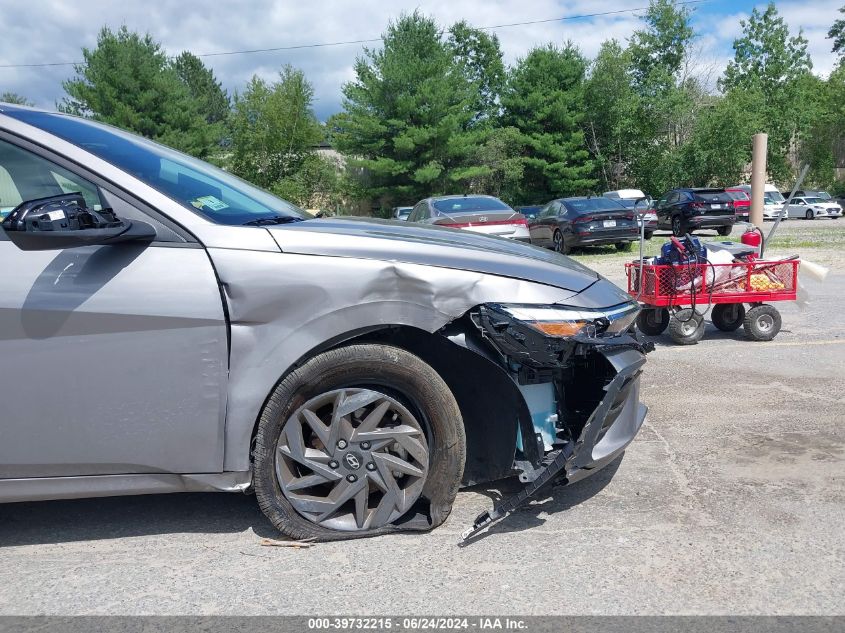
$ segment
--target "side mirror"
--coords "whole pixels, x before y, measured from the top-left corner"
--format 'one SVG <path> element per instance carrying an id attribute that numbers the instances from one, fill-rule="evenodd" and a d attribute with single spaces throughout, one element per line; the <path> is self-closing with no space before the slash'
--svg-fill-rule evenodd
<path id="1" fill-rule="evenodd" d="M 20 249 L 27 251 L 63 249 L 91 245 L 106 245 L 129 241 L 152 241 L 156 235 L 155 228 L 143 222 L 126 222 L 117 217 L 111 209 L 92 210 L 88 208 L 82 194 L 70 193 L 25 201 L 10 212 L 0 225 L 10 240 Z"/>

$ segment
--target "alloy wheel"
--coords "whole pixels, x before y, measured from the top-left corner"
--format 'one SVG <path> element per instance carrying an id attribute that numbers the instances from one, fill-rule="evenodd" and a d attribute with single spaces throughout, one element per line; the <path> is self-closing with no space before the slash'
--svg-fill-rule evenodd
<path id="1" fill-rule="evenodd" d="M 419 498 L 428 473 L 429 449 L 424 431 L 414 415 L 395 398 L 371 389 L 351 388 L 323 393 L 305 402 L 286 422 L 280 434 L 275 453 L 275 466 L 278 483 L 284 495 L 301 516 L 319 525 L 336 530 L 353 531 L 373 529 L 387 525 L 403 516 Z"/>

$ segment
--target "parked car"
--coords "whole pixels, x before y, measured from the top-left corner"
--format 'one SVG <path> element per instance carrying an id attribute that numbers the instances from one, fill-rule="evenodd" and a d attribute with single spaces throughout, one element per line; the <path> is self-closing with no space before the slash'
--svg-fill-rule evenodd
<path id="1" fill-rule="evenodd" d="M 537 214 L 543 209 L 543 205 L 532 205 L 528 206 L 521 206 L 516 208 L 516 211 L 523 215 L 525 217 L 526 221 L 530 221 L 536 218 Z"/>
<path id="2" fill-rule="evenodd" d="M 662 229 L 670 229 L 676 237 L 702 229 L 715 229 L 719 235 L 726 236 L 730 234 L 736 220 L 733 199 L 723 188 L 680 188 L 671 190 L 663 195 L 657 202 L 655 206 L 658 227 Z"/>
<path id="3" fill-rule="evenodd" d="M 788 219 L 788 215 L 784 207 L 786 200 L 774 185 L 768 183 L 764 185 L 764 197 L 763 216 L 764 220 L 769 220 L 773 221 L 781 216 L 783 222 Z M 752 193 L 750 185 L 735 185 L 727 189 L 744 191 L 748 196 L 750 201 Z M 749 205 L 749 215 L 750 213 L 750 203 Z"/>
<path id="4" fill-rule="evenodd" d="M 564 484 L 582 479 L 617 458 L 641 428 L 646 408 L 637 401 L 644 350 L 631 329 L 639 308 L 625 292 L 571 259 L 522 244 L 462 231 L 375 219 L 310 218 L 302 210 L 213 166 L 137 136 L 86 119 L 0 104 L 0 167 L 3 209 L 12 207 L 0 226 L 0 367 L 4 395 L 0 423 L 0 502 L 196 491 L 255 491 L 259 506 L 277 528 L 293 538 L 338 539 L 436 527 L 448 517 L 458 487 L 521 473 L 526 482 L 547 476 Z"/>
<path id="5" fill-rule="evenodd" d="M 834 200 L 828 192 L 820 190 L 798 190 L 794 193 L 796 197 L 815 197 L 820 199 L 825 202 L 830 202 Z M 784 197 L 788 199 L 792 192 L 788 191 L 789 192 L 781 192 Z"/>
<path id="6" fill-rule="evenodd" d="M 529 242 L 528 224 L 525 217 L 497 198 L 485 195 L 468 195 L 464 194 L 426 198 L 415 205 L 407 221 L 444 227 L 457 228 L 489 235 Z"/>
<path id="7" fill-rule="evenodd" d="M 645 229 L 644 236 L 646 240 L 651 239 L 654 231 L 657 227 L 657 217 L 653 207 L 653 200 L 638 189 L 624 189 L 605 192 L 602 195 L 607 198 L 617 201 L 625 207 L 629 209 L 633 209 L 637 212 L 638 220 L 638 226 L 645 221 Z"/>
<path id="8" fill-rule="evenodd" d="M 788 206 L 788 211 L 789 217 L 802 218 L 811 220 L 822 217 L 839 218 L 842 214 L 842 207 L 838 204 L 834 202 L 824 200 L 819 197 L 803 196 L 795 196 Z"/>
<path id="9" fill-rule="evenodd" d="M 749 221 L 751 203 L 750 194 L 743 189 L 737 188 L 726 188 L 725 190 L 732 199 L 734 204 L 734 210 L 737 217 L 737 221 Z"/>
<path id="10" fill-rule="evenodd" d="M 405 206 L 401 207 L 394 207 L 393 209 L 392 218 L 398 220 L 407 220 L 413 208 L 409 206 Z"/>
<path id="11" fill-rule="evenodd" d="M 628 250 L 633 241 L 639 238 L 638 226 L 634 210 L 625 208 L 617 201 L 602 197 L 573 197 L 554 200 L 548 203 L 529 226 L 532 244 L 554 249 L 558 252 L 568 254 L 573 248 L 614 244 L 618 250 Z"/>

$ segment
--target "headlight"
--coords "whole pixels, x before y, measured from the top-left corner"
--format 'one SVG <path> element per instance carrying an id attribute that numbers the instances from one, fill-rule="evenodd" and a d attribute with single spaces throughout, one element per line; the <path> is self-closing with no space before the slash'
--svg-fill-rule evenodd
<path id="1" fill-rule="evenodd" d="M 519 304 L 499 305 L 500 309 L 515 319 L 549 336 L 568 337 L 583 333 L 594 335 L 598 333 L 618 334 L 627 330 L 637 317 L 640 309 L 636 303 L 631 302 L 608 308 L 596 310 L 554 305 L 543 306 L 530 304 Z"/>

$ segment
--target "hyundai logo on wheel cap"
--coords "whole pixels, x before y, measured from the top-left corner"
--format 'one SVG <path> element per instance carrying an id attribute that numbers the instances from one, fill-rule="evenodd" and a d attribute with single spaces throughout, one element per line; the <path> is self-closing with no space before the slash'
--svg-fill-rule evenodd
<path id="1" fill-rule="evenodd" d="M 350 469 L 355 470 L 359 469 L 361 465 L 361 459 L 357 455 L 352 453 L 348 453 L 344 458 L 345 463 Z"/>

